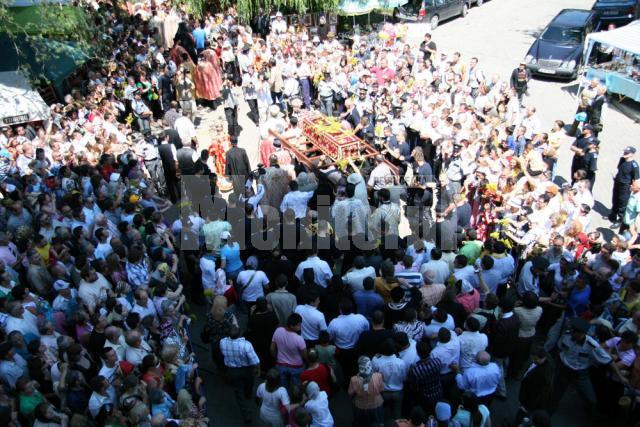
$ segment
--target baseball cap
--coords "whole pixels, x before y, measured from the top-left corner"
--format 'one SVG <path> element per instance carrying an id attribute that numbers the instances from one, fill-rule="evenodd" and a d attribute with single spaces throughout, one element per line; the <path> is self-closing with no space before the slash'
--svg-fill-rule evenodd
<path id="1" fill-rule="evenodd" d="M 224 240 L 229 239 L 231 235 L 229 231 L 223 231 L 220 236 L 220 238 Z"/>
<path id="2" fill-rule="evenodd" d="M 54 289 L 59 292 L 59 291 L 70 288 L 69 287 L 69 282 L 59 279 L 60 280 L 56 280 L 53 285 Z"/>
<path id="3" fill-rule="evenodd" d="M 465 294 L 471 293 L 473 291 L 473 287 L 469 281 L 465 279 L 461 279 L 461 292 Z"/>
<path id="4" fill-rule="evenodd" d="M 582 130 L 584 131 L 586 130 L 594 132 L 592 131 L 594 131 L 594 127 L 592 125 L 588 124 L 587 124 L 583 126 Z"/>
<path id="5" fill-rule="evenodd" d="M 636 148 L 631 146 L 628 146 L 624 149 L 623 154 L 626 155 L 631 154 L 635 154 L 636 152 Z"/>

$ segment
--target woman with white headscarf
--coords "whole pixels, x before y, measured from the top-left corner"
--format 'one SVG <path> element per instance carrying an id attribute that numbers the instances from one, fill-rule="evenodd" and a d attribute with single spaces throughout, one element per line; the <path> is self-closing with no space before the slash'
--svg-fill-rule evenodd
<path id="1" fill-rule="evenodd" d="M 384 421 L 384 411 L 382 393 L 384 389 L 384 384 L 382 374 L 377 372 L 373 372 L 372 362 L 368 356 L 361 356 L 358 360 L 358 374 L 351 378 L 348 390 L 349 396 L 352 396 L 354 405 L 354 425 L 363 426 L 374 426 L 383 425 Z"/>
<path id="2" fill-rule="evenodd" d="M 316 382 L 312 381 L 305 386 L 305 393 L 307 397 L 307 401 L 304 405 L 305 409 L 308 411 L 312 418 L 311 427 L 333 427 L 334 421 L 330 411 L 327 393 L 321 390 Z"/>

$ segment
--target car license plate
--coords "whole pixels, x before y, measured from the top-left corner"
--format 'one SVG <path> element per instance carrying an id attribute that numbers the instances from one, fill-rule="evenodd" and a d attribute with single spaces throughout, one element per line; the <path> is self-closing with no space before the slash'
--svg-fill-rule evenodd
<path id="1" fill-rule="evenodd" d="M 613 16 L 618 14 L 618 11 L 614 10 L 605 10 L 603 13 L 604 16 Z"/>
<path id="2" fill-rule="evenodd" d="M 556 74 L 556 70 L 544 68 L 540 68 L 539 67 L 538 72 L 545 74 Z"/>

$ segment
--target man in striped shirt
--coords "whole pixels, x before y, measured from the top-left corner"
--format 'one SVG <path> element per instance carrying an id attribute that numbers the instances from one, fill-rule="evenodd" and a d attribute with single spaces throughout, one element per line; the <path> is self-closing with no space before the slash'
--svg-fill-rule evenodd
<path id="1" fill-rule="evenodd" d="M 413 257 L 409 255 L 405 255 L 402 262 L 404 269 L 401 271 L 397 271 L 395 275 L 405 292 L 404 302 L 411 301 L 413 292 L 414 294 L 416 292 L 411 290 L 413 289 L 417 290 L 424 285 L 423 276 L 417 269 L 412 268 L 413 264 Z"/>
<path id="2" fill-rule="evenodd" d="M 251 409 L 252 405 L 251 398 L 253 393 L 255 377 L 259 374 L 260 361 L 251 343 L 241 336 L 240 330 L 236 325 L 230 328 L 229 336 L 222 339 L 219 344 L 221 352 L 224 358 L 224 363 L 227 369 L 227 379 L 233 390 L 236 401 L 243 416 L 245 424 L 249 425 L 252 421 L 252 413 Z"/>
<path id="3" fill-rule="evenodd" d="M 443 391 L 440 379 L 440 371 L 442 367 L 442 362 L 436 358 L 430 358 L 430 348 L 428 342 L 421 341 L 416 344 L 416 350 L 420 359 L 410 369 L 407 376 L 407 385 L 417 400 L 415 403 L 432 412 L 435 405 L 443 396 Z"/>

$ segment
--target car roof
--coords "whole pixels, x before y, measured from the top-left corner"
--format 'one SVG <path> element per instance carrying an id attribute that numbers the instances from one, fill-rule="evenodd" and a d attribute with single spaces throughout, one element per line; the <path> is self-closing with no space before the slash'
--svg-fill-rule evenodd
<path id="1" fill-rule="evenodd" d="M 577 9 L 564 9 L 559 12 L 550 24 L 573 27 L 584 25 L 593 15 L 593 11 L 589 10 Z"/>

